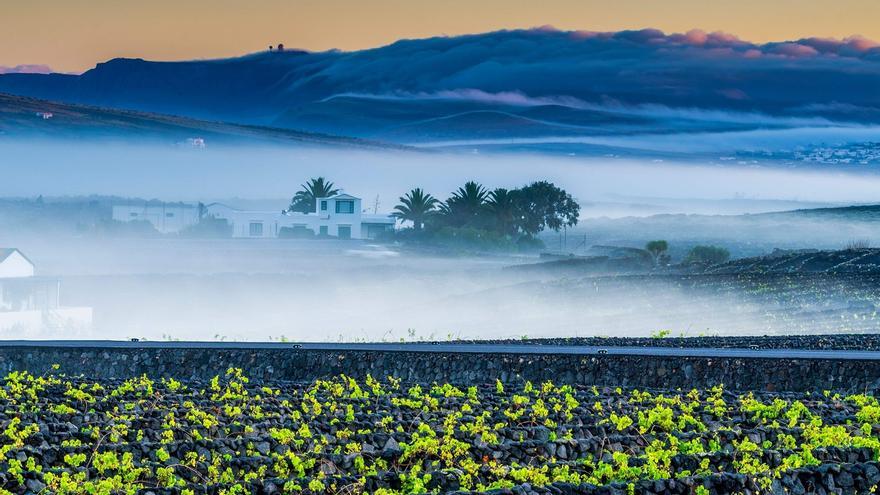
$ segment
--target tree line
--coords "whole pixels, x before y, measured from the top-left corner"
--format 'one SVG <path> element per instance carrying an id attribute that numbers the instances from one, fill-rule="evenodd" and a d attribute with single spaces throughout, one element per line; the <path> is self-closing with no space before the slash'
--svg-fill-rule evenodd
<path id="1" fill-rule="evenodd" d="M 469 181 L 450 194 L 444 202 L 421 188 L 415 188 L 401 196 L 391 215 L 408 225 L 417 237 L 429 238 L 433 234 L 458 229 L 492 234 L 497 237 L 511 239 L 532 238 L 545 229 L 557 231 L 565 227 L 571 227 L 578 223 L 580 207 L 570 194 L 548 181 L 537 181 L 516 189 L 496 188 L 490 190 L 478 182 Z M 330 197 L 340 192 L 333 183 L 322 176 L 308 180 L 293 197 L 286 211 L 307 213 L 315 211 L 317 198 Z"/>
<path id="2" fill-rule="evenodd" d="M 547 181 L 538 181 L 516 189 L 497 188 L 490 190 L 475 181 L 468 181 L 452 193 L 444 202 L 420 188 L 413 189 L 400 198 L 391 215 L 402 221 L 410 223 L 414 231 L 434 231 L 445 228 L 468 228 L 486 231 L 509 237 L 533 237 L 545 229 L 557 231 L 564 227 L 571 227 L 578 223 L 580 207 L 571 195 L 564 190 Z"/>

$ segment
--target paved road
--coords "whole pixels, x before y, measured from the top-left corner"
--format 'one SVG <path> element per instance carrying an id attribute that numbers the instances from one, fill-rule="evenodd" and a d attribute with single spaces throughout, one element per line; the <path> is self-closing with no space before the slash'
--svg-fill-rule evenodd
<path id="1" fill-rule="evenodd" d="M 630 356 L 649 356 L 764 359 L 880 360 L 880 351 L 771 349 L 715 348 L 629 347 L 572 346 L 520 344 L 408 343 L 401 344 L 387 343 L 296 343 L 262 342 L 142 341 L 78 340 L 0 340 L 0 347 L 23 347 L 30 348 L 47 347 L 113 349 L 161 349 L 165 348 L 277 350 L 282 349 L 295 349 L 325 351 L 364 351 L 397 352 L 519 354 L 625 355 Z"/>

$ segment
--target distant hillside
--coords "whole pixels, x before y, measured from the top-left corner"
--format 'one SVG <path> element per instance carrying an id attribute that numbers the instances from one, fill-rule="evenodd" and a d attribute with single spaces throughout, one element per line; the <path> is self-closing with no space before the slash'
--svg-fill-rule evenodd
<path id="1" fill-rule="evenodd" d="M 237 58 L 180 62 L 156 62 L 137 59 L 117 59 L 102 63 L 81 75 L 0 74 L 0 92 L 60 101 L 257 125 L 268 125 L 346 135 L 378 137 L 385 135 L 401 140 L 429 138 L 446 139 L 467 133 L 481 116 L 488 117 L 493 134 L 542 136 L 570 125 L 565 132 L 628 133 L 634 130 L 664 131 L 768 127 L 832 121 L 880 123 L 880 48 L 853 40 L 839 41 L 810 38 L 785 42 L 758 44 L 716 33 L 665 34 L 653 29 L 604 33 L 532 29 L 401 41 L 379 48 L 356 51 L 259 53 Z M 496 110 L 544 124 L 526 129 L 518 117 L 503 122 L 491 114 L 475 113 L 470 120 L 448 119 L 455 114 Z M 444 125 L 421 126 L 427 118 Z"/>
<path id="2" fill-rule="evenodd" d="M 837 273 L 880 274 L 880 249 L 873 248 L 856 248 L 833 251 L 803 250 L 785 251 L 781 250 L 765 256 L 746 258 L 733 261 L 707 269 L 707 273 L 720 274 L 731 274 L 754 273 L 766 274 L 775 273 L 822 273 L 833 272 Z"/>
<path id="3" fill-rule="evenodd" d="M 865 242 L 873 246 L 880 246 L 880 205 L 808 209 L 756 214 L 722 215 L 690 214 L 662 214 L 639 217 L 607 218 L 590 218 L 583 221 L 574 229 L 568 230 L 568 242 L 574 247 L 573 240 L 581 239 L 585 241 L 576 253 L 583 254 L 584 247 L 599 244 L 640 248 L 648 241 L 659 239 L 668 240 L 673 260 L 683 259 L 691 247 L 700 244 L 718 245 L 729 249 L 734 258 L 749 257 L 768 253 L 778 248 L 792 250 L 808 248 L 826 250 L 841 249 L 854 242 Z M 545 241 L 550 247 L 559 241 L 556 237 L 549 233 Z"/>
<path id="4" fill-rule="evenodd" d="M 395 142 L 421 142 L 439 140 L 502 139 L 546 137 L 606 136 L 633 133 L 679 132 L 690 131 L 728 131 L 752 129 L 754 125 L 679 116 L 665 119 L 620 111 L 573 107 L 555 103 L 526 105 L 497 101 L 484 101 L 452 98 L 414 97 L 409 98 L 343 95 L 292 108 L 281 115 L 273 122 L 275 126 L 308 129 L 335 134 L 343 134 Z"/>
<path id="5" fill-rule="evenodd" d="M 880 221 L 880 205 L 859 205 L 855 206 L 826 208 L 802 209 L 788 212 L 772 213 L 764 214 L 768 216 L 781 215 L 789 215 L 805 217 L 830 218 L 847 219 L 855 221 Z"/>
<path id="6" fill-rule="evenodd" d="M 60 103 L 0 93 L 0 139 L 11 137 L 79 139 L 94 138 L 136 140 L 152 140 L 170 144 L 181 144 L 192 138 L 202 138 L 208 143 L 258 143 L 385 148 L 384 144 L 358 139 L 267 127 L 241 125 L 156 114 Z M 51 118 L 43 118 L 43 114 L 51 114 Z"/>

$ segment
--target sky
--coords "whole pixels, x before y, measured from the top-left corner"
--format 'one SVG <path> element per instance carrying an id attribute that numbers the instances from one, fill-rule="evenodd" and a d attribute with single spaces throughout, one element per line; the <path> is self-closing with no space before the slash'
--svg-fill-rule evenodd
<path id="1" fill-rule="evenodd" d="M 35 72 L 47 67 L 60 72 L 81 72 L 113 57 L 137 57 L 156 60 L 177 60 L 226 57 L 262 50 L 280 42 L 291 48 L 353 50 L 384 45 L 399 39 L 474 33 L 496 30 L 551 25 L 559 29 L 606 31 L 652 27 L 669 32 L 684 32 L 694 29 L 729 32 L 752 42 L 782 41 L 811 36 L 843 38 L 856 34 L 880 41 L 880 0 L 591 0 L 151 0 L 0 0 L 0 66 Z"/>

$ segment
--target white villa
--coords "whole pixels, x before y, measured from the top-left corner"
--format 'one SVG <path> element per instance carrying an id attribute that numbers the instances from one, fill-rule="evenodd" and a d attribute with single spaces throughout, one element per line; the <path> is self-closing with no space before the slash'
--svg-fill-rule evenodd
<path id="1" fill-rule="evenodd" d="M 339 239 L 374 239 L 383 232 L 394 229 L 396 220 L 389 215 L 363 213 L 361 199 L 347 194 L 338 194 L 331 197 L 317 198 L 315 211 L 308 213 L 277 211 L 254 211 L 240 210 L 218 203 L 208 205 L 206 214 L 221 219 L 227 220 L 233 228 L 233 238 L 278 238 L 284 228 L 293 233 L 299 231 L 323 237 L 335 237 Z"/>
<path id="2" fill-rule="evenodd" d="M 88 329 L 92 322 L 92 309 L 88 307 L 61 307 L 60 302 L 60 281 L 55 278 L 35 276 L 35 265 L 20 251 L 14 248 L 0 248 L 0 337 L 26 337 L 30 333 L 46 330 L 77 330 Z M 15 334 L 5 334 L 11 331 Z"/>
<path id="3" fill-rule="evenodd" d="M 112 206 L 112 218 L 119 222 L 148 221 L 160 234 L 176 233 L 199 223 L 203 216 L 226 220 L 232 226 L 232 236 L 236 238 L 276 238 L 285 234 L 302 234 L 343 239 L 374 239 L 383 232 L 393 230 L 397 221 L 391 215 L 363 213 L 361 198 L 341 193 L 331 197 L 317 198 L 315 211 L 309 213 L 237 209 L 221 203 L 213 203 L 204 207 L 183 203 L 167 203 L 155 201 L 126 203 Z"/>

